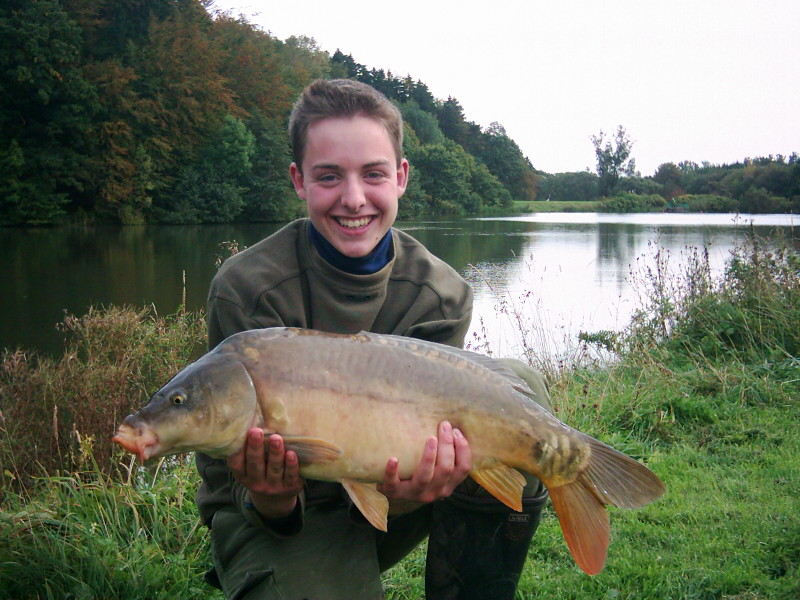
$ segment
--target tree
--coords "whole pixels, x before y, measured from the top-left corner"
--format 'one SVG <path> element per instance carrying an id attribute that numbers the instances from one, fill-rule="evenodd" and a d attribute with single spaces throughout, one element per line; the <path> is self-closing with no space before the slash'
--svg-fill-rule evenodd
<path id="1" fill-rule="evenodd" d="M 622 175 L 635 175 L 635 161 L 630 156 L 633 143 L 628 136 L 621 124 L 617 130 L 614 140 L 606 140 L 602 129 L 597 136 L 592 136 L 591 139 L 594 146 L 597 160 L 597 172 L 599 179 L 599 192 L 601 196 L 610 196 L 615 190 Z"/>
<path id="2" fill-rule="evenodd" d="M 477 207 L 500 208 L 509 208 L 512 204 L 512 199 L 511 195 L 503 185 L 490 171 L 484 164 L 470 156 L 470 184 L 475 195 L 478 199 Z"/>
<path id="3" fill-rule="evenodd" d="M 430 214 L 458 214 L 467 209 L 473 209 L 475 199 L 470 183 L 469 157 L 462 147 L 448 140 L 445 144 L 433 144 L 421 146 L 416 154 L 410 157 L 422 186 L 429 199 L 429 205 L 426 212 Z"/>
<path id="4" fill-rule="evenodd" d="M 278 44 L 277 48 L 283 69 L 283 79 L 289 87 L 292 98 L 296 97 L 304 87 L 313 80 L 319 78 L 326 78 L 330 74 L 331 68 L 330 56 L 319 48 L 315 40 L 307 36 L 291 36 L 283 42 Z"/>
<path id="5" fill-rule="evenodd" d="M 598 196 L 598 176 L 588 171 L 559 173 L 544 177 L 539 185 L 539 198 L 555 201 L 589 201 L 596 200 Z"/>
<path id="6" fill-rule="evenodd" d="M 421 109 L 414 100 L 399 105 L 405 123 L 409 124 L 413 129 L 422 144 L 439 144 L 444 143 L 445 137 L 439 127 L 438 121 L 434 115 Z"/>
<path id="7" fill-rule="evenodd" d="M 662 186 L 661 195 L 668 200 L 681 195 L 684 193 L 683 184 L 683 174 L 680 168 L 672 162 L 660 164 L 652 179 Z"/>
<path id="8" fill-rule="evenodd" d="M 481 136 L 481 143 L 475 148 L 476 156 L 487 166 L 489 170 L 505 187 L 511 195 L 513 200 L 522 201 L 532 201 L 536 199 L 538 180 L 533 168 L 516 143 L 506 133 L 505 129 L 499 123 L 493 122 Z"/>
<path id="9" fill-rule="evenodd" d="M 336 78 L 357 78 L 359 73 L 363 66 L 356 62 L 350 54 L 346 55 L 338 48 L 331 57 L 331 75 Z"/>
<path id="10" fill-rule="evenodd" d="M 234 221 L 241 213 L 245 205 L 245 178 L 252 168 L 251 160 L 255 149 L 255 138 L 242 121 L 228 114 L 201 151 L 197 163 L 187 166 L 183 169 L 173 192 L 160 208 L 159 214 L 162 220 L 169 222 L 192 223 L 221 223 Z"/>
<path id="11" fill-rule="evenodd" d="M 56 0 L 33 2 L 12 0 L 0 6 L 0 222 L 10 224 L 49 224 L 57 221 L 72 194 L 79 193 L 90 179 L 87 156 L 92 119 L 97 107 L 95 89 L 84 77 L 80 67 L 81 31 Z"/>
<path id="12" fill-rule="evenodd" d="M 257 117 L 248 120 L 248 127 L 255 137 L 255 149 L 251 159 L 252 167 L 244 182 L 245 189 L 243 193 L 244 203 L 242 218 L 249 222 L 258 221 L 267 221 L 276 222 L 287 221 L 304 213 L 302 203 L 295 193 L 288 176 L 288 166 L 292 160 L 290 147 L 283 122 Z"/>
<path id="13" fill-rule="evenodd" d="M 448 97 L 448 99 L 439 106 L 437 116 L 441 131 L 450 139 L 465 147 L 468 134 L 467 127 L 464 116 L 463 109 L 458 100 L 452 97 Z"/>
<path id="14" fill-rule="evenodd" d="M 422 110 L 435 114 L 436 110 L 436 101 L 434 97 L 431 93 L 426 84 L 419 80 L 417 80 L 410 88 L 409 93 L 410 99 L 416 102 Z"/>
<path id="15" fill-rule="evenodd" d="M 281 42 L 264 32 L 247 23 L 223 15 L 216 19 L 210 32 L 214 40 L 214 44 L 219 55 L 219 71 L 224 74 L 227 88 L 235 95 L 237 106 L 251 115 L 258 113 L 272 119 L 284 119 L 288 108 L 294 100 L 295 94 L 285 82 L 282 74 L 283 70 L 279 53 Z"/>

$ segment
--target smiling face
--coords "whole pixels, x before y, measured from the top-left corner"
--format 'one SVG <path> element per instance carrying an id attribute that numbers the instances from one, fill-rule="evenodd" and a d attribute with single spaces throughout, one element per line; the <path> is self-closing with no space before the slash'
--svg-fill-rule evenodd
<path id="1" fill-rule="evenodd" d="M 405 159 L 398 161 L 387 130 L 381 122 L 373 118 L 358 116 L 325 118 L 312 123 L 308 128 L 301 170 L 294 162 L 290 167 L 290 175 L 298 196 L 306 201 L 309 216 L 315 228 L 342 254 L 352 258 L 363 257 L 370 253 L 391 227 L 397 216 L 399 198 L 405 190 L 408 178 L 409 166 Z"/>

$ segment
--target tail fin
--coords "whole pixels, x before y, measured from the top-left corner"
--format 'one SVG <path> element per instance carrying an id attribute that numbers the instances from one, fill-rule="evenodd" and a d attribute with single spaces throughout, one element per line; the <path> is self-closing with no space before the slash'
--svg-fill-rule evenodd
<path id="1" fill-rule="evenodd" d="M 589 575 L 595 575 L 604 568 L 610 537 L 610 531 L 608 514 L 603 505 L 592 492 L 577 480 L 565 485 L 549 489 L 549 494 L 560 523 L 565 539 L 574 559 L 579 567 Z"/>
<path id="2" fill-rule="evenodd" d="M 622 508 L 637 508 L 657 499 L 665 492 L 665 486 L 652 471 L 632 458 L 586 435 L 591 451 L 589 464 L 578 478 L 594 493 L 603 504 L 609 504 Z"/>
<path id="3" fill-rule="evenodd" d="M 624 508 L 640 507 L 660 497 L 665 491 L 664 485 L 654 473 L 633 459 L 586 435 L 591 451 L 588 466 L 575 480 L 567 484 L 548 489 L 568 546 L 578 566 L 588 574 L 593 575 L 601 571 L 605 563 L 610 537 L 609 518 L 603 505 L 609 504 Z"/>

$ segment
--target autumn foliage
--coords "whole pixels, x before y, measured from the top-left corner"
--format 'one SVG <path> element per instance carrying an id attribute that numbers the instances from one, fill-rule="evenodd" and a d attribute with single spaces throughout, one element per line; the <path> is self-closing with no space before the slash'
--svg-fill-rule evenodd
<path id="1" fill-rule="evenodd" d="M 423 83 L 362 66 L 338 51 L 332 56 L 318 48 L 314 40 L 302 36 L 281 40 L 242 19 L 214 11 L 212 3 L 200 0 L 10 0 L 0 6 L 0 225 L 46 225 L 72 220 L 93 220 L 133 224 L 151 222 L 190 223 L 249 221 L 283 221 L 303 212 L 286 176 L 290 155 L 285 127 L 293 100 L 312 79 L 323 77 L 352 77 L 371 82 L 408 113 L 417 111 L 418 144 L 411 127 L 409 154 L 412 161 L 423 146 L 438 146 L 430 152 L 455 160 L 469 189 L 455 201 L 439 190 L 426 190 L 417 182 L 404 212 L 467 212 L 478 206 L 510 205 L 512 195 L 536 195 L 533 169 L 511 140 L 467 122 L 456 99 L 436 100 Z M 502 171 L 495 166 L 509 156 Z"/>

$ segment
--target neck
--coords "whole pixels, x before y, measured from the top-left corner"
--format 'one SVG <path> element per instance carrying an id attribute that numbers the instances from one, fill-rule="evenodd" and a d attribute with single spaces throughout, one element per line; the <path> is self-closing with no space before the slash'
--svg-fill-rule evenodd
<path id="1" fill-rule="evenodd" d="M 313 224 L 309 222 L 309 237 L 312 244 L 319 254 L 330 264 L 340 270 L 354 275 L 366 275 L 374 273 L 380 270 L 391 260 L 393 252 L 391 228 L 368 255 L 361 257 L 349 257 L 341 253 L 317 231 Z"/>

